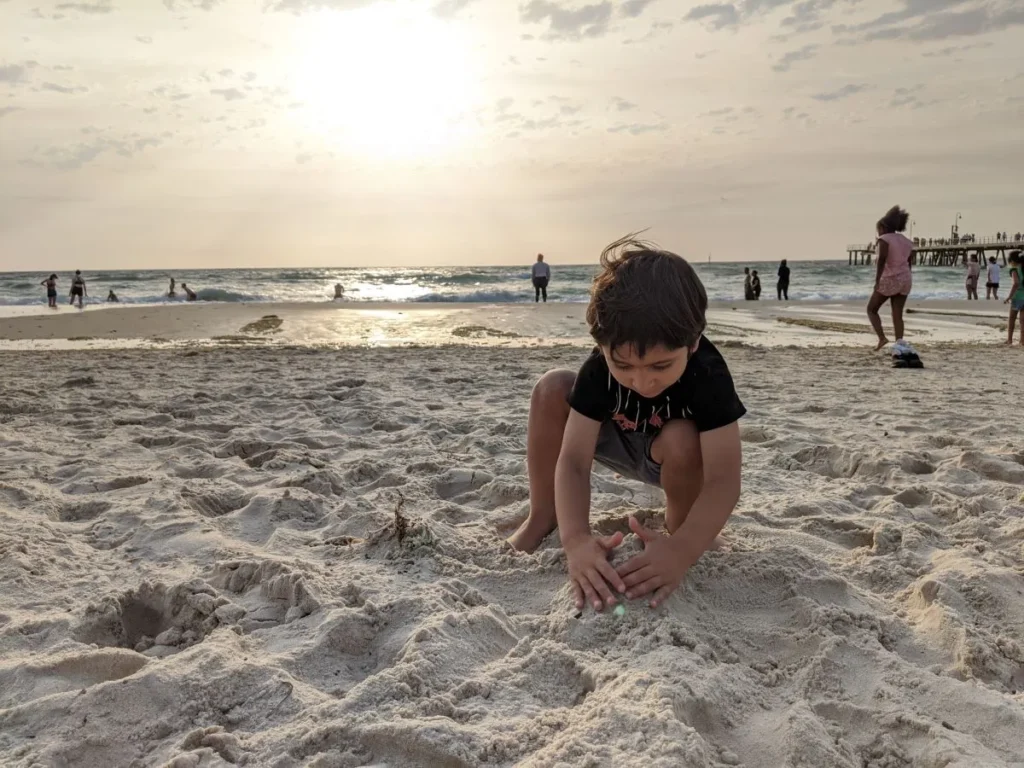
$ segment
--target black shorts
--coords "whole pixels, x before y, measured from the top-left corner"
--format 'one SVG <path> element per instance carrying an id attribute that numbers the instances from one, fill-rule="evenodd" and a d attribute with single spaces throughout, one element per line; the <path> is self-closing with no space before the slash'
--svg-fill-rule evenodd
<path id="1" fill-rule="evenodd" d="M 986 285 L 987 288 L 991 288 L 998 289 L 999 285 L 999 283 L 988 282 Z"/>
<path id="2" fill-rule="evenodd" d="M 71 290 L 71 296 L 81 296 L 83 295 L 83 291 L 81 288 L 77 287 L 73 287 Z"/>
<path id="3" fill-rule="evenodd" d="M 547 288 L 549 280 L 547 277 L 533 277 L 533 285 L 535 288 L 542 289 Z"/>

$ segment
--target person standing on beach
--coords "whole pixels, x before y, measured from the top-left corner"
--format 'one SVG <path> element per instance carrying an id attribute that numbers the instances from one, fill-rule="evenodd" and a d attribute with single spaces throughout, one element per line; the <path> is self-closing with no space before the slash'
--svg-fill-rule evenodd
<path id="1" fill-rule="evenodd" d="M 548 264 L 544 262 L 544 258 L 543 254 L 538 254 L 537 259 L 532 268 L 532 280 L 535 291 L 535 303 L 540 301 L 542 294 L 545 304 L 547 300 L 547 288 L 550 278 L 550 268 Z"/>
<path id="2" fill-rule="evenodd" d="M 788 290 L 790 278 L 790 270 L 787 264 L 787 260 L 782 259 L 778 272 L 778 281 L 777 286 L 778 300 L 781 301 L 784 299 L 788 302 Z"/>
<path id="3" fill-rule="evenodd" d="M 57 309 L 57 284 L 58 278 L 56 274 L 51 274 L 48 278 L 41 282 L 40 285 L 45 285 L 47 290 L 47 294 L 48 308 Z"/>
<path id="4" fill-rule="evenodd" d="M 998 292 L 1000 277 L 1000 267 L 995 256 L 990 256 L 987 271 L 987 300 L 991 299 L 998 300 Z"/>
<path id="5" fill-rule="evenodd" d="M 745 300 L 755 300 L 751 272 L 749 267 L 744 267 L 744 273 L 745 277 L 744 282 L 744 296 Z"/>
<path id="6" fill-rule="evenodd" d="M 82 276 L 80 270 L 76 270 L 75 275 L 72 281 L 70 295 L 70 305 L 74 305 L 76 297 L 78 300 L 78 305 L 79 309 L 83 309 L 84 296 L 87 296 L 87 289 L 86 282 Z"/>
<path id="7" fill-rule="evenodd" d="M 601 270 L 594 281 L 586 318 L 597 346 L 578 371 L 554 370 L 543 375 L 532 392 L 527 430 L 527 464 L 530 488 L 530 516 L 508 541 L 515 549 L 532 552 L 557 527 L 565 553 L 572 592 L 578 609 L 589 603 L 597 610 L 616 605 L 619 593 L 629 600 L 649 596 L 651 608 L 663 603 L 705 552 L 725 545 L 719 535 L 733 511 L 740 495 L 742 452 L 738 421 L 745 413 L 724 358 L 704 335 L 708 294 L 691 265 L 679 256 L 628 237 L 607 246 L 601 256 Z M 623 541 L 623 533 L 601 536 L 590 528 L 591 473 L 594 459 L 616 472 L 665 491 L 665 531 L 653 530 L 630 516 L 629 528 L 642 542 L 644 551 L 613 568 L 608 554 Z"/>
<path id="8" fill-rule="evenodd" d="M 757 270 L 753 270 L 751 278 L 751 284 L 754 295 L 754 300 L 759 300 L 761 292 L 761 282 Z"/>
<path id="9" fill-rule="evenodd" d="M 874 289 L 867 306 L 868 318 L 878 338 L 877 350 L 881 350 L 889 343 L 882 326 L 879 310 L 886 301 L 890 301 L 894 330 L 898 345 L 903 342 L 904 328 L 903 311 L 912 286 L 911 256 L 913 251 L 913 242 L 903 234 L 909 220 L 909 214 L 898 206 L 893 206 L 877 224 L 878 243 Z"/>
<path id="10" fill-rule="evenodd" d="M 967 265 L 967 275 L 966 280 L 967 300 L 979 300 L 977 289 L 980 276 L 980 265 L 976 254 L 972 254 Z"/>
<path id="11" fill-rule="evenodd" d="M 170 276 L 169 290 L 167 296 L 169 298 L 176 298 L 176 282 L 174 278 Z"/>
<path id="12" fill-rule="evenodd" d="M 1010 311 L 1008 321 L 1008 332 L 1007 345 L 1012 345 L 1015 325 L 1019 315 L 1024 311 L 1024 265 L 1024 259 L 1019 251 L 1014 251 L 1009 254 L 1008 260 L 1012 282 L 1009 295 L 1004 303 L 1010 304 Z M 1024 348 L 1024 316 L 1021 317 L 1020 345 Z"/>

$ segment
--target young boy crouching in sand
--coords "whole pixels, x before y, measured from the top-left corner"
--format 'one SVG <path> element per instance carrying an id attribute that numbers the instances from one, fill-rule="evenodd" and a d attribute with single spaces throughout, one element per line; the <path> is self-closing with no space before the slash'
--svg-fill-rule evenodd
<path id="1" fill-rule="evenodd" d="M 533 551 L 557 524 L 578 609 L 588 600 L 597 610 L 615 605 L 617 592 L 631 599 L 654 593 L 650 605 L 656 608 L 683 581 L 688 570 L 705 551 L 722 544 L 718 538 L 740 495 L 741 451 L 738 422 L 745 412 L 724 359 L 704 335 L 707 292 L 691 266 L 681 257 L 627 237 L 607 247 L 601 255 L 601 271 L 594 281 L 586 321 L 598 346 L 577 373 L 558 369 L 544 374 L 532 393 L 527 439 L 527 459 L 530 487 L 530 516 L 508 541 L 519 550 Z M 629 527 L 643 542 L 645 551 L 614 569 L 607 559 L 623 538 L 622 532 L 600 538 L 589 529 L 591 469 L 595 460 L 623 475 L 665 490 L 667 534 L 647 529 L 631 516 Z"/>

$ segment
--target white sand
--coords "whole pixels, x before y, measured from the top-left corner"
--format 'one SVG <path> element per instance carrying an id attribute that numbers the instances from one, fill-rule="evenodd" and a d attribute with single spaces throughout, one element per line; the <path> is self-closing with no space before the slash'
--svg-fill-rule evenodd
<path id="1" fill-rule="evenodd" d="M 859 768 L 1024 766 L 1024 424 L 1022 351 L 957 345 L 930 349 L 924 371 L 897 371 L 863 349 L 725 349 L 750 415 L 742 422 L 745 455 L 744 496 L 727 530 L 735 551 L 705 555 L 661 611 L 630 603 L 624 618 L 573 611 L 556 535 L 532 555 L 508 552 L 501 535 L 528 507 L 523 444 L 530 387 L 546 368 L 580 364 L 580 348 L 311 349 L 249 348 L 0 353 L 0 759 L 4 766 L 479 766 L 609 766 Z M 594 478 L 594 519 L 601 530 L 621 529 L 628 514 L 657 515 L 658 494 L 601 471 Z M 398 504 L 408 527 L 399 542 L 394 521 Z M 637 549 L 631 536 L 618 557 Z"/>

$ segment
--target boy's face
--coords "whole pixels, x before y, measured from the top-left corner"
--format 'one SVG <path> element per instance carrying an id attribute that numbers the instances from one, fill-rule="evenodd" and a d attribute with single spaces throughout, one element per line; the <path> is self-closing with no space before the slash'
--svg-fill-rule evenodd
<path id="1" fill-rule="evenodd" d="M 641 357 L 632 345 L 623 345 L 613 349 L 605 346 L 601 347 L 611 373 L 618 383 L 648 399 L 658 396 L 682 376 L 691 354 L 696 350 L 697 344 L 690 348 L 669 349 L 662 344 L 647 348 L 645 355 Z"/>

